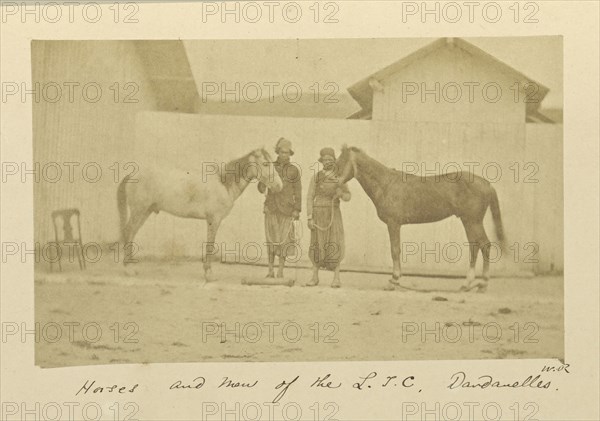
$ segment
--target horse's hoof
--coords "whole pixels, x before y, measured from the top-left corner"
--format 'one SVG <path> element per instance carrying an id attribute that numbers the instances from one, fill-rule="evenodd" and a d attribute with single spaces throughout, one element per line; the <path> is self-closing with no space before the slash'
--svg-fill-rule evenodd
<path id="1" fill-rule="evenodd" d="M 267 274 L 266 277 L 267 278 L 272 278 L 276 277 L 274 275 L 274 273 L 271 273 L 271 272 Z"/>
<path id="2" fill-rule="evenodd" d="M 334 282 L 331 284 L 331 288 L 338 289 L 336 288 L 341 288 L 341 284 L 338 280 L 338 282 Z"/>
<path id="3" fill-rule="evenodd" d="M 305 287 L 314 287 L 318 285 L 319 281 L 312 280 L 304 284 Z"/>
<path id="4" fill-rule="evenodd" d="M 486 293 L 487 291 L 488 286 L 487 283 L 481 283 L 477 285 L 477 288 L 476 292 L 479 293 Z"/>
<path id="5" fill-rule="evenodd" d="M 400 286 L 399 280 L 398 280 L 394 278 L 390 278 L 388 281 L 388 283 L 384 289 L 386 291 L 395 291 L 397 286 Z"/>
<path id="6" fill-rule="evenodd" d="M 276 278 L 283 278 L 284 276 L 282 271 L 281 273 L 277 273 Z"/>

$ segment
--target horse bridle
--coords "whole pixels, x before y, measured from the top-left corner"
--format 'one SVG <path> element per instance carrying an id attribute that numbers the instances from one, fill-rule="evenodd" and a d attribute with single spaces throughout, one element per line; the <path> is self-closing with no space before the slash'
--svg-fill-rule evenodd
<path id="1" fill-rule="evenodd" d="M 350 156 L 349 154 L 348 162 L 346 165 L 342 174 L 342 180 L 344 180 L 344 183 L 350 180 L 346 180 L 349 171 L 347 169 L 349 165 L 349 163 L 352 167 L 353 173 L 353 177 L 356 178 L 358 173 L 357 166 L 354 155 L 354 151 L 350 150 L 349 151 Z"/>
<path id="2" fill-rule="evenodd" d="M 352 164 L 353 170 L 353 177 L 356 178 L 357 178 L 358 174 L 358 168 L 356 163 L 356 159 L 354 153 L 356 152 L 352 151 L 351 152 L 352 154 L 350 159 Z"/>
<path id="3" fill-rule="evenodd" d="M 259 150 L 261 151 L 256 151 L 251 155 L 252 157 L 252 161 L 251 161 L 254 165 L 256 169 L 256 173 L 254 177 L 251 179 L 254 179 L 258 181 L 260 181 L 261 176 L 263 169 L 257 160 L 257 158 L 258 158 L 262 157 L 265 161 L 266 162 L 271 162 L 270 157 L 267 156 L 264 150 Z M 273 174 L 269 173 L 268 177 L 270 182 L 273 177 Z"/>
<path id="4" fill-rule="evenodd" d="M 256 166 L 257 170 L 257 174 L 255 178 L 258 181 L 262 181 L 260 175 L 261 175 L 262 167 L 256 162 L 256 158 L 262 157 L 266 162 L 271 164 L 273 171 L 269 171 L 268 178 L 269 181 L 273 181 L 274 178 L 277 173 L 277 171 L 275 167 L 276 161 L 272 161 L 271 157 L 268 154 L 264 149 L 262 149 L 259 151 L 261 155 L 258 157 L 257 154 L 252 155 L 255 160 L 253 162 Z M 264 194 L 266 195 L 269 189 L 267 187 Z M 283 180 L 281 180 L 281 181 L 283 185 Z"/>

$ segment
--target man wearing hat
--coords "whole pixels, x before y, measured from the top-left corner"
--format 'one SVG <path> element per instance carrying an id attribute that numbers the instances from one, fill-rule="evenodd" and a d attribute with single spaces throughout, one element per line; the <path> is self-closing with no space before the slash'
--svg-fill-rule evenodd
<path id="1" fill-rule="evenodd" d="M 274 278 L 274 265 L 275 255 L 279 256 L 279 266 L 277 277 L 282 279 L 285 262 L 287 257 L 295 257 L 297 252 L 297 245 L 295 241 L 294 220 L 298 220 L 301 210 L 301 198 L 302 190 L 300 169 L 289 160 L 294 153 L 291 142 L 287 139 L 280 138 L 275 147 L 275 151 L 278 156 L 274 166 L 283 183 L 280 193 L 268 190 L 264 204 L 266 241 L 267 245 L 269 266 L 267 277 Z M 266 187 L 263 183 L 259 183 L 258 188 L 261 193 L 265 193 Z"/>
<path id="2" fill-rule="evenodd" d="M 332 287 L 337 288 L 341 287 L 340 276 L 340 265 L 344 257 L 345 249 L 344 231 L 342 217 L 340 209 L 340 200 L 348 202 L 352 197 L 346 184 L 339 185 L 339 180 L 335 170 L 336 157 L 333 148 L 327 147 L 321 150 L 319 160 L 323 165 L 323 169 L 315 174 L 309 186 L 307 201 L 308 226 L 311 231 L 311 239 L 309 251 L 309 256 L 313 265 L 313 272 L 311 280 L 305 286 L 316 286 L 319 282 L 319 268 L 334 271 Z"/>

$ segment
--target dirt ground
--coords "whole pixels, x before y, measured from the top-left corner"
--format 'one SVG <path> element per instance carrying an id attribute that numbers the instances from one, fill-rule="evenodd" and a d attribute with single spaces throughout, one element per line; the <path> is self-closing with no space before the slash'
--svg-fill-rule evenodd
<path id="1" fill-rule="evenodd" d="M 229 361 L 298 361 L 474 359 L 533 358 L 562 358 L 564 354 L 563 276 L 491 279 L 487 293 L 457 293 L 461 279 L 404 277 L 401 282 L 407 286 L 437 290 L 427 293 L 404 290 L 384 291 L 389 276 L 363 273 L 342 273 L 342 289 L 329 288 L 332 272 L 322 272 L 320 286 L 313 288 L 301 287 L 311 277 L 308 269 L 288 269 L 287 276 L 298 281 L 293 287 L 241 285 L 242 278 L 262 279 L 267 272 L 265 267 L 218 264 L 213 266 L 218 282 L 205 284 L 201 262 L 142 262 L 135 265 L 136 274 L 127 276 L 122 266 L 112 263 L 94 263 L 84 272 L 71 266 L 60 273 L 35 272 L 35 314 L 40 336 L 35 352 L 36 364 L 42 367 L 54 367 L 118 363 L 210 362 Z"/>

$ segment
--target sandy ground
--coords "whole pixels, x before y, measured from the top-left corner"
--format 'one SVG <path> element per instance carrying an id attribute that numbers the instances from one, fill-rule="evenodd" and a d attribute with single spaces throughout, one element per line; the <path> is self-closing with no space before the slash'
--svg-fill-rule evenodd
<path id="1" fill-rule="evenodd" d="M 404 285 L 437 290 L 427 293 L 402 290 L 384 291 L 388 276 L 362 273 L 342 273 L 342 289 L 329 288 L 332 272 L 322 272 L 320 286 L 313 288 L 301 287 L 310 276 L 308 269 L 288 269 L 286 276 L 297 280 L 296 286 L 248 286 L 241 283 L 242 278 L 262 279 L 266 273 L 265 267 L 215 264 L 214 270 L 219 282 L 205 284 L 201 262 L 142 262 L 135 265 L 137 275 L 127 276 L 118 264 L 95 263 L 84 272 L 72 267 L 61 273 L 37 272 L 35 278 L 35 315 L 40 327 L 40 340 L 36 345 L 36 364 L 43 367 L 120 363 L 142 363 L 222 361 L 302 361 L 545 358 L 562 358 L 564 354 L 563 277 L 507 278 L 492 279 L 487 293 L 455 293 L 462 280 L 418 277 L 403 277 Z"/>

